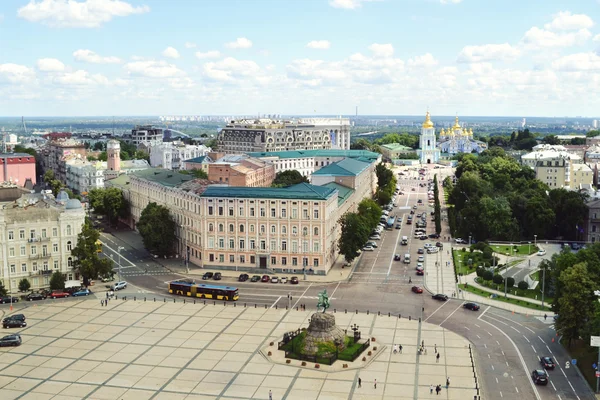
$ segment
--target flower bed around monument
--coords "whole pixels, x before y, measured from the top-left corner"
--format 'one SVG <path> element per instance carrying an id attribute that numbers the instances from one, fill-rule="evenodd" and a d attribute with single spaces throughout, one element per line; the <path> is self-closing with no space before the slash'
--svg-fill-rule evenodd
<path id="1" fill-rule="evenodd" d="M 339 351 L 334 343 L 330 342 L 319 343 L 318 350 L 314 355 L 303 353 L 306 331 L 302 331 L 286 344 L 280 342 L 278 349 L 285 351 L 285 358 L 294 359 L 329 365 L 333 364 L 336 360 L 353 361 L 360 356 L 360 354 L 370 346 L 370 341 L 368 340 L 363 343 L 355 343 L 352 337 L 345 337 L 345 341 L 343 350 Z"/>

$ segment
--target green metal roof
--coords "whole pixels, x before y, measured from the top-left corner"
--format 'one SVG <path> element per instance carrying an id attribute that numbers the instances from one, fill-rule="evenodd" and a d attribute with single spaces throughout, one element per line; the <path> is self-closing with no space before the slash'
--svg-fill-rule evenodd
<path id="1" fill-rule="evenodd" d="M 391 151 L 405 150 L 406 151 L 415 151 L 411 147 L 405 146 L 398 143 L 391 143 L 389 144 L 381 145 L 380 147 L 384 148 Z"/>
<path id="2" fill-rule="evenodd" d="M 195 179 L 193 176 L 187 175 L 182 174 L 176 171 L 167 170 L 159 168 L 153 168 L 134 172 L 132 175 L 144 179 L 161 184 L 161 185 L 169 187 L 175 187 L 185 182 Z"/>
<path id="3" fill-rule="evenodd" d="M 201 163 L 205 160 L 207 156 L 198 156 L 200 157 L 191 158 L 193 159 L 184 160 L 184 162 L 197 163 Z"/>
<path id="4" fill-rule="evenodd" d="M 113 179 L 108 180 L 104 181 L 106 186 L 111 186 L 118 187 L 124 189 L 128 186 L 130 182 L 130 176 L 126 174 L 122 174 L 117 177 Z"/>
<path id="5" fill-rule="evenodd" d="M 321 186 L 326 187 L 338 190 L 338 206 L 342 205 L 353 193 L 354 191 L 355 190 L 338 184 L 334 182 L 331 182 Z"/>
<path id="6" fill-rule="evenodd" d="M 366 169 L 369 165 L 369 163 L 361 161 L 356 160 L 351 158 L 346 158 L 342 160 L 323 167 L 312 174 L 315 175 L 342 176 L 355 176 L 359 174 Z"/>
<path id="7" fill-rule="evenodd" d="M 312 185 L 307 183 L 302 183 L 283 188 L 244 187 L 218 186 L 209 186 L 201 195 L 201 197 L 245 198 L 285 199 L 296 200 L 325 200 L 331 197 L 334 193 L 334 189 L 326 187 Z"/>
<path id="8" fill-rule="evenodd" d="M 373 160 L 378 158 L 381 154 L 365 150 L 355 150 L 333 149 L 325 149 L 321 150 L 308 150 L 286 151 L 264 152 L 254 152 L 246 153 L 250 156 L 259 158 L 264 157 L 276 157 L 282 159 L 296 158 L 313 157 L 338 157 L 355 158 L 362 157 Z"/>

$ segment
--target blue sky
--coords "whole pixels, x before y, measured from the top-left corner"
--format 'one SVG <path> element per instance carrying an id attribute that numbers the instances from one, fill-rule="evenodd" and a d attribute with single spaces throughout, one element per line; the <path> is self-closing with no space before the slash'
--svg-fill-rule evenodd
<path id="1" fill-rule="evenodd" d="M 592 0 L 370 0 L 12 0 L 0 2 L 0 116 L 154 115 L 327 114 L 353 114 L 356 105 L 360 114 L 420 115 L 429 107 L 433 115 L 547 116 L 599 116 L 600 103 L 600 26 L 600 1 Z"/>

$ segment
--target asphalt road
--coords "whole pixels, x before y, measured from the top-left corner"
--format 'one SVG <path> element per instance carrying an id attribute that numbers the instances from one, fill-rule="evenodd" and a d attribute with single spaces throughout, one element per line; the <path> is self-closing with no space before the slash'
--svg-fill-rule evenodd
<path id="1" fill-rule="evenodd" d="M 307 310 L 316 307 L 318 293 L 325 289 L 329 292 L 332 312 L 378 312 L 395 316 L 421 318 L 426 322 L 436 324 L 459 334 L 471 342 L 476 360 L 478 377 L 484 399 L 500 399 L 509 396 L 525 399 L 589 400 L 596 398 L 573 368 L 565 369 L 567 355 L 560 344 L 551 340 L 557 338 L 551 322 L 490 307 L 474 312 L 463 308 L 463 302 L 457 299 L 441 302 L 432 299 L 430 293 L 417 294 L 410 292 L 413 285 L 423 286 L 423 276 L 416 276 L 417 249 L 426 242 L 414 238 L 414 225 L 406 225 L 406 216 L 420 197 L 425 204 L 418 207 L 416 212 L 431 211 L 427 203 L 426 189 L 417 185 L 428 182 L 408 179 L 400 182 L 406 194 L 397 198 L 397 206 L 391 214 L 403 216 L 402 229 L 385 231 L 375 251 L 363 254 L 349 281 L 334 283 L 320 283 L 300 281 L 299 285 L 265 283 L 237 282 L 232 278 L 223 278 L 221 284 L 234 284 L 239 288 L 240 302 L 263 307 L 295 307 L 305 303 Z M 136 243 L 122 240 L 119 234 L 103 233 L 104 253 L 119 264 L 118 247 L 122 245 L 120 265 L 121 278 L 128 281 L 130 286 L 119 295 L 169 298 L 167 282 L 185 276 L 164 267 Z M 531 371 L 539 367 L 539 356 L 552 356 L 559 366 L 553 371 L 549 371 L 550 384 L 546 386 L 533 386 L 530 376 Z M 411 263 L 407 265 L 393 259 L 394 253 L 402 254 L 411 253 Z M 425 255 L 425 272 L 435 264 L 435 255 Z M 408 236 L 409 243 L 406 247 L 399 244 L 402 235 Z M 427 234 L 433 233 L 434 225 L 428 218 Z M 449 170 L 431 170 L 448 174 Z"/>

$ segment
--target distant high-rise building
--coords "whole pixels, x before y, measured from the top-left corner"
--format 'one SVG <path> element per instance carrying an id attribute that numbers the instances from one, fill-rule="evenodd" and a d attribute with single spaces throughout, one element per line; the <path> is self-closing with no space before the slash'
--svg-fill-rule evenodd
<path id="1" fill-rule="evenodd" d="M 141 144 L 148 143 L 163 142 L 163 128 L 156 128 L 149 125 L 137 125 L 132 131 L 131 135 L 129 135 L 124 138 L 126 143 L 130 143 L 138 146 Z"/>
<path id="2" fill-rule="evenodd" d="M 523 118 L 522 121 L 521 126 L 523 129 L 526 125 L 526 118 Z"/>
<path id="3" fill-rule="evenodd" d="M 597 129 L 598 127 L 598 120 L 594 119 L 592 124 L 594 129 Z"/>

